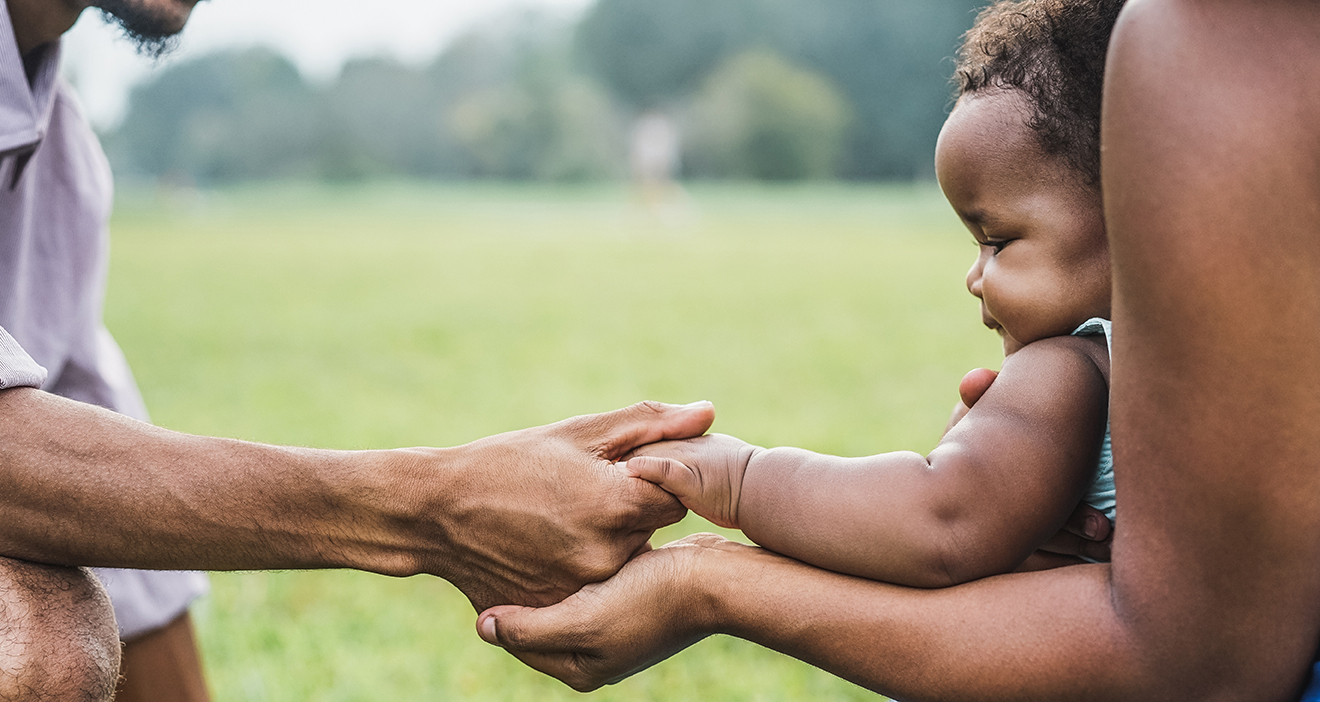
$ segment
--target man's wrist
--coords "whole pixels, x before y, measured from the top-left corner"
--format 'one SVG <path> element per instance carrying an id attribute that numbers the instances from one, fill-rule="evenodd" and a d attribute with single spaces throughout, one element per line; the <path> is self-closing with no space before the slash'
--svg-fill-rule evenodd
<path id="1" fill-rule="evenodd" d="M 354 536 L 347 539 L 349 546 L 343 550 L 344 567 L 401 577 L 439 572 L 448 540 L 442 527 L 452 507 L 444 500 L 459 492 L 449 486 L 456 472 L 448 468 L 455 462 L 454 449 L 407 448 L 387 450 L 351 452 L 335 475 L 333 489 L 351 509 L 341 518 L 355 522 L 330 525 L 333 531 L 354 530 Z"/>

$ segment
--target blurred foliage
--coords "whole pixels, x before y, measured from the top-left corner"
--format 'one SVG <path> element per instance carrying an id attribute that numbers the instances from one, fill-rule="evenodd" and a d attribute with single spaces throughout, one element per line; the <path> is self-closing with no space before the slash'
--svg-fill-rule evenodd
<path id="1" fill-rule="evenodd" d="M 729 57 L 750 49 L 767 49 L 826 76 L 838 85 L 851 103 L 856 117 L 849 130 L 840 175 L 852 178 L 915 178 L 931 176 L 934 143 L 949 103 L 951 60 L 959 35 L 971 25 L 975 10 L 987 3 L 983 0 L 814 0 L 808 3 L 789 0 L 666 0 L 599 0 L 580 23 L 578 45 L 586 67 L 631 105 L 645 107 L 681 100 Z"/>
<path id="2" fill-rule="evenodd" d="M 444 115 L 450 132 L 461 146 L 471 176 L 521 179 L 582 180 L 617 174 L 622 162 L 622 122 L 609 96 L 596 84 L 570 69 L 570 33 L 565 26 L 542 24 L 529 15 L 499 36 L 469 37 L 467 45 L 459 46 L 462 56 L 442 55 L 438 75 L 448 74 L 454 82 L 467 85 L 467 91 L 456 85 L 442 92 L 459 97 Z"/>
<path id="3" fill-rule="evenodd" d="M 317 130 L 306 128 L 322 117 L 317 100 L 292 63 L 268 50 L 256 49 L 239 54 L 216 54 L 183 64 L 163 73 L 155 82 L 134 92 L 131 112 L 117 137 L 131 146 L 132 166 L 153 174 L 185 173 L 194 178 L 229 180 L 260 174 L 275 176 L 297 175 L 311 169 L 308 158 L 319 151 Z"/>
<path id="4" fill-rule="evenodd" d="M 579 25 L 576 44 L 588 68 L 602 79 L 627 103 L 644 108 L 670 101 L 680 100 L 699 87 L 708 74 L 730 55 L 776 31 L 765 0 L 664 0 L 598 0 Z"/>
<path id="5" fill-rule="evenodd" d="M 693 175 L 727 176 L 765 180 L 790 180 L 833 176 L 851 113 L 846 100 L 828 80 L 817 74 L 788 64 L 776 54 L 756 51 L 738 55 L 712 74 L 694 101 L 689 116 L 686 162 Z"/>
<path id="6" fill-rule="evenodd" d="M 930 177 L 933 145 L 949 103 L 949 56 L 983 0 L 817 0 L 807 3 L 784 0 L 598 0 L 579 20 L 525 11 L 499 17 L 451 43 L 429 66 L 414 67 L 375 57 L 351 61 L 329 85 L 309 85 L 289 62 L 265 48 L 217 54 L 172 66 L 134 91 L 123 127 L 106 138 L 112 161 L 121 173 L 207 182 L 302 176 L 341 180 L 383 176 L 571 180 L 614 178 L 625 172 L 627 121 L 642 110 L 662 108 L 687 126 L 687 176 L 782 179 L 835 176 L 857 179 L 917 179 Z"/>

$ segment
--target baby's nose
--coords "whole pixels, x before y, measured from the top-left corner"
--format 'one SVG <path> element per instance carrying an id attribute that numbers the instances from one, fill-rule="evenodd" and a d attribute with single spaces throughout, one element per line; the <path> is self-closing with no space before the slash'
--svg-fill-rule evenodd
<path id="1" fill-rule="evenodd" d="M 982 278 L 983 266 L 982 259 L 979 257 L 969 270 L 966 279 L 967 290 L 978 299 L 982 298 Z"/>

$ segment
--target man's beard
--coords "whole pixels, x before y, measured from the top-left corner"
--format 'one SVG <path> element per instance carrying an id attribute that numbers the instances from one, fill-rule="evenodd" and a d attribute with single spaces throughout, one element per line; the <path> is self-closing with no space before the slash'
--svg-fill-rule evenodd
<path id="1" fill-rule="evenodd" d="M 177 48 L 182 27 L 175 15 L 166 11 L 144 6 L 140 0 L 92 0 L 91 5 L 99 10 L 107 20 L 118 25 L 125 36 L 134 43 L 139 54 L 156 59 L 163 57 Z"/>

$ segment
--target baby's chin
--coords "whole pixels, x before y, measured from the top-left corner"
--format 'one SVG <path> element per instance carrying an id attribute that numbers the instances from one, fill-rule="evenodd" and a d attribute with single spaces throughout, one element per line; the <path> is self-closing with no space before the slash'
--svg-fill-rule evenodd
<path id="1" fill-rule="evenodd" d="M 1004 355 L 1006 358 L 1024 347 L 1024 343 L 1020 342 L 1001 328 L 998 331 L 1001 337 Z"/>

